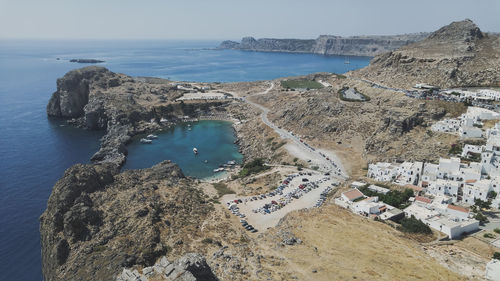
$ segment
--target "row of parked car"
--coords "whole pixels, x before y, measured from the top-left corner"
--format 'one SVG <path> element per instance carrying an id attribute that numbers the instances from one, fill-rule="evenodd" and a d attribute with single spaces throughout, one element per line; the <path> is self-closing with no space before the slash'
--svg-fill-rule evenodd
<path id="1" fill-rule="evenodd" d="M 307 193 L 319 187 L 319 184 L 330 179 L 328 176 L 319 180 L 313 182 L 303 181 L 307 183 L 300 184 L 296 189 L 291 191 L 282 197 L 276 200 L 273 200 L 269 203 L 264 204 L 262 207 L 252 210 L 254 213 L 269 214 L 278 210 L 282 208 L 288 204 L 294 200 L 292 199 L 298 199 Z M 283 185 L 287 185 L 290 181 L 285 180 Z"/>
<path id="2" fill-rule="evenodd" d="M 315 207 L 320 207 L 325 201 L 328 194 L 333 188 L 330 186 L 329 186 L 320 194 L 320 198 L 317 201 L 315 205 Z"/>
<path id="3" fill-rule="evenodd" d="M 251 232 L 254 233 L 258 232 L 258 230 L 251 225 L 245 220 L 240 220 L 240 222 L 242 225 L 246 230 Z"/>

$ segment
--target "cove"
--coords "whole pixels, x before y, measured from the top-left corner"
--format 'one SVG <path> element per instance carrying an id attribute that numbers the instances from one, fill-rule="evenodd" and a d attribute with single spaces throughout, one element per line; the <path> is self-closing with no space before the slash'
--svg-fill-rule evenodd
<path id="1" fill-rule="evenodd" d="M 180 123 L 170 128 L 154 133 L 159 137 L 150 144 L 144 144 L 139 141 L 144 135 L 134 137 L 132 142 L 127 146 L 128 150 L 127 161 L 123 168 L 123 170 L 148 168 L 164 160 L 170 160 L 178 165 L 186 176 L 202 179 L 217 175 L 212 171 L 221 165 L 229 161 L 233 160 L 238 164 L 242 163 L 243 155 L 238 152 L 238 146 L 234 143 L 236 139 L 231 122 L 223 121 L 202 120 L 197 122 L 187 123 Z M 195 146 L 199 152 L 196 156 L 193 152 Z"/>

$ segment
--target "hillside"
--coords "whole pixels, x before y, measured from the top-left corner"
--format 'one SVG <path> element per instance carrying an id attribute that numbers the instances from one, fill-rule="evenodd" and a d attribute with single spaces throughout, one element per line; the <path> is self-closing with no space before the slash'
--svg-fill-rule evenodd
<path id="1" fill-rule="evenodd" d="M 492 34 L 483 33 L 470 19 L 457 22 L 454 22 L 436 31 L 423 40 L 384 54 L 379 55 L 373 58 L 369 66 L 354 72 L 350 75 L 370 80 L 393 87 L 410 88 L 419 82 L 441 87 L 496 86 L 500 86 L 500 36 Z"/>

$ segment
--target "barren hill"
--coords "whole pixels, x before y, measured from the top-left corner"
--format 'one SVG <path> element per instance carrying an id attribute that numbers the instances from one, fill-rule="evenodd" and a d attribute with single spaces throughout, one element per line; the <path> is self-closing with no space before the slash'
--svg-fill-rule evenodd
<path id="1" fill-rule="evenodd" d="M 418 83 L 425 83 L 442 87 L 479 86 L 500 86 L 500 36 L 492 34 L 483 33 L 471 20 L 465 20 L 452 23 L 439 29 L 423 40 L 390 52 L 376 56 L 367 67 L 351 74 L 356 77 L 360 77 L 394 87 L 409 88 Z"/>

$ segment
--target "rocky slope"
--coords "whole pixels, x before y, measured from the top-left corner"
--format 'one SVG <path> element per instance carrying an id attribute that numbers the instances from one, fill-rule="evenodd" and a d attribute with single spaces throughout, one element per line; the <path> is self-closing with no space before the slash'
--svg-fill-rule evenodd
<path id="1" fill-rule="evenodd" d="M 360 36 L 344 37 L 328 35 L 320 35 L 316 40 L 310 39 L 306 40 L 298 39 L 282 39 L 264 38 L 256 40 L 254 37 L 244 37 L 240 43 L 232 41 L 223 41 L 218 48 L 221 49 L 234 49 L 254 51 L 288 52 L 303 53 L 312 53 L 324 55 L 340 55 L 363 56 L 373 56 L 396 49 L 423 39 L 429 34 L 423 33 L 418 34 L 411 34 L 388 36 Z"/>
<path id="2" fill-rule="evenodd" d="M 179 241 L 187 242 L 200 234 L 199 225 L 213 208 L 211 204 L 205 201 L 202 192 L 196 189 L 196 183 L 184 177 L 180 169 L 175 165 L 167 161 L 148 169 L 127 171 L 119 174 L 114 165 L 109 163 L 96 165 L 76 165 L 66 171 L 64 175 L 54 187 L 48 203 L 47 209 L 40 218 L 40 227 L 43 262 L 43 272 L 46 280 L 110 280 L 121 271 L 121 267 L 129 267 L 135 265 L 152 266 L 158 258 L 170 252 L 174 244 Z M 184 233 L 191 233 L 188 237 Z"/>
<path id="3" fill-rule="evenodd" d="M 500 86 L 500 36 L 484 33 L 470 20 L 463 21 L 454 22 L 434 32 L 424 40 L 375 57 L 367 67 L 351 74 L 356 77 L 360 77 L 394 87 L 409 88 L 420 82 L 442 87 L 491 86 Z"/>
<path id="4" fill-rule="evenodd" d="M 268 95 L 258 97 L 258 101 L 270 108 L 274 108 L 269 117 L 274 122 L 280 126 L 301 135 L 304 140 L 318 147 L 328 150 L 335 150 L 337 154 L 343 158 L 343 162 L 350 167 L 351 176 L 362 175 L 367 162 L 374 161 L 424 160 L 432 161 L 438 159 L 440 155 L 446 155 L 451 143 L 454 139 L 435 134 L 429 133 L 426 127 L 445 116 L 454 116 L 466 110 L 463 104 L 419 100 L 410 98 L 400 93 L 371 87 L 369 84 L 358 80 L 329 74 L 316 74 L 305 77 L 297 77 L 297 79 L 312 79 L 328 81 L 332 87 L 302 92 L 288 91 L 279 87 Z M 370 101 L 362 102 L 356 102 L 344 101 L 339 98 L 338 91 L 345 87 L 351 87 L 370 97 Z"/>

